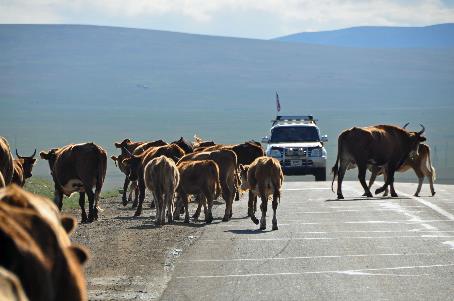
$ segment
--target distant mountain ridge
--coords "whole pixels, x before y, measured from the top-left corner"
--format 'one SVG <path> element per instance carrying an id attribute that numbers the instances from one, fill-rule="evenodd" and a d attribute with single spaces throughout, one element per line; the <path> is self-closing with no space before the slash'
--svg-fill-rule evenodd
<path id="1" fill-rule="evenodd" d="M 450 48 L 454 47 L 454 23 L 441 24 L 421 27 L 396 27 L 374 26 L 368 26 L 354 27 L 330 31 L 310 32 L 303 32 L 276 38 L 274 40 L 289 42 L 301 42 L 313 44 L 350 47 L 373 48 Z"/>

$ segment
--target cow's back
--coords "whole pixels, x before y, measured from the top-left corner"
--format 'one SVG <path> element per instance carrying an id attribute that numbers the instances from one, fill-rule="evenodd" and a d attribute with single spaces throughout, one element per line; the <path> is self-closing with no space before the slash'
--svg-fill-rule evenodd
<path id="1" fill-rule="evenodd" d="M 11 183 L 13 175 L 13 158 L 10 149 L 10 147 L 6 139 L 2 137 L 0 137 L 0 172 L 2 173 L 4 180 L 5 184 L 7 184 Z"/>
<path id="2" fill-rule="evenodd" d="M 281 188 L 283 180 L 283 174 L 280 165 L 279 161 L 273 158 L 264 156 L 256 159 L 250 166 L 248 172 L 248 182 L 252 183 L 256 183 L 256 187 L 251 187 L 252 190 L 259 194 L 263 194 L 267 196 L 275 192 L 279 192 Z"/>
<path id="3" fill-rule="evenodd" d="M 149 189 L 161 194 L 172 193 L 176 190 L 179 182 L 179 173 L 175 163 L 170 159 L 164 156 L 160 156 L 150 161 L 145 168 L 144 176 L 145 178 L 145 183 Z"/>

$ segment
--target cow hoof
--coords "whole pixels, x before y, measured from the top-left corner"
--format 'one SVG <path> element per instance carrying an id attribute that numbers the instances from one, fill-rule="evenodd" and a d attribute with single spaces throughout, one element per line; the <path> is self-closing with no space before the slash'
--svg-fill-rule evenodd
<path id="1" fill-rule="evenodd" d="M 383 189 L 379 188 L 375 190 L 375 193 L 376 195 L 381 193 L 385 190 Z"/>
<path id="2" fill-rule="evenodd" d="M 137 210 L 134 215 L 134 217 L 139 217 L 141 214 L 141 212 L 137 212 Z"/>
<path id="3" fill-rule="evenodd" d="M 344 196 L 342 194 L 338 194 L 337 198 L 340 199 L 344 199 Z"/>
<path id="4" fill-rule="evenodd" d="M 254 224 L 258 225 L 259 224 L 259 220 L 254 216 L 252 216 L 251 219 L 254 223 Z"/>
<path id="5" fill-rule="evenodd" d="M 266 225 L 260 225 L 260 228 L 258 229 L 262 230 L 266 230 Z"/>
<path id="6" fill-rule="evenodd" d="M 81 223 L 88 223 L 87 217 L 82 217 Z"/>
<path id="7" fill-rule="evenodd" d="M 139 203 L 135 202 L 132 204 L 132 208 L 137 208 L 138 204 Z"/>
<path id="8" fill-rule="evenodd" d="M 125 197 L 123 200 L 122 198 L 122 205 L 125 206 L 127 205 L 127 201 Z"/>
<path id="9" fill-rule="evenodd" d="M 363 195 L 369 198 L 370 198 L 374 196 L 370 193 L 372 192 L 367 192 Z"/>
<path id="10" fill-rule="evenodd" d="M 229 218 L 225 216 L 224 216 L 222 220 L 224 222 L 228 222 L 229 220 Z"/>
<path id="11" fill-rule="evenodd" d="M 188 223 L 187 224 L 189 223 L 189 218 L 185 218 L 184 223 Z"/>
<path id="12" fill-rule="evenodd" d="M 391 193 L 391 197 L 397 197 L 399 196 L 395 193 Z"/>
<path id="13" fill-rule="evenodd" d="M 273 224 L 272 229 L 273 230 L 278 230 L 278 228 L 277 224 Z"/>
<path id="14" fill-rule="evenodd" d="M 419 197 L 419 194 L 417 193 L 414 194 L 415 197 Z"/>
<path id="15" fill-rule="evenodd" d="M 434 190 L 432 193 L 432 196 L 435 196 L 436 192 Z"/>

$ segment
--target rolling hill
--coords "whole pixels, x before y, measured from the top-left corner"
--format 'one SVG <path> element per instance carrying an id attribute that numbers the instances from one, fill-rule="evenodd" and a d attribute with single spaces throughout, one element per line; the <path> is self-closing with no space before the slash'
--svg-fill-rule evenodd
<path id="1" fill-rule="evenodd" d="M 394 27 L 372 26 L 355 27 L 337 30 L 314 32 L 304 32 L 276 38 L 275 40 L 289 42 L 302 42 L 312 44 L 351 47 L 374 48 L 454 48 L 454 23 L 447 24 L 443 24 L 421 27 Z"/>
<path id="2" fill-rule="evenodd" d="M 116 152 L 111 142 L 128 137 L 134 139 L 165 139 L 171 141 L 183 136 L 189 139 L 196 133 L 202 137 L 228 143 L 260 138 L 268 133 L 271 118 L 275 116 L 275 91 L 279 92 L 283 114 L 314 114 L 319 120 L 321 131 L 329 136 L 328 151 L 331 166 L 335 158 L 338 133 L 345 128 L 381 123 L 403 124 L 410 121 L 410 127 L 417 129 L 420 122 L 426 126 L 429 142 L 435 150 L 434 163 L 439 169 L 439 177 L 452 177 L 454 129 L 452 118 L 454 114 L 454 52 L 446 49 L 372 49 L 346 48 L 274 41 L 218 37 L 148 30 L 109 27 L 66 25 L 0 25 L 0 101 L 2 112 L 0 119 L 1 135 L 6 137 L 22 154 L 32 153 L 35 146 L 39 150 L 74 142 L 93 141 L 105 147 L 110 154 Z M 47 162 L 39 161 L 35 175 L 49 175 Z M 116 177 L 120 179 L 118 170 L 111 164 L 108 169 L 109 181 Z"/>

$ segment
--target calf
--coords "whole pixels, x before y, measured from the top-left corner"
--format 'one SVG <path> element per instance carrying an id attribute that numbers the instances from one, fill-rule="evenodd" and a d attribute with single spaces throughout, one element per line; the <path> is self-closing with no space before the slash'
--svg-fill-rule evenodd
<path id="1" fill-rule="evenodd" d="M 218 151 L 196 153 L 188 154 L 181 158 L 179 162 L 201 160 L 212 160 L 219 166 L 219 175 L 223 198 L 226 202 L 226 207 L 223 221 L 228 221 L 232 216 L 232 207 L 235 194 L 238 190 L 237 175 L 237 156 L 233 151 L 226 149 L 216 150 Z M 196 212 L 192 218 L 197 219 L 200 213 L 202 204 L 200 201 Z"/>
<path id="2" fill-rule="evenodd" d="M 14 159 L 13 164 L 13 170 L 14 168 L 12 182 L 22 187 L 25 185 L 25 180 L 31 177 L 32 175 L 32 169 L 36 160 L 34 157 L 36 154 L 36 148 L 32 155 L 28 157 L 19 155 L 16 148 L 16 155 L 18 159 Z"/>
<path id="3" fill-rule="evenodd" d="M 401 166 L 397 171 L 400 172 L 404 172 L 412 168 L 416 174 L 418 178 L 418 186 L 416 191 L 414 195 L 419 196 L 425 176 L 429 179 L 430 188 L 432 196 L 436 195 L 435 194 L 434 186 L 433 182 L 435 181 L 436 175 L 435 169 L 432 165 L 430 155 L 430 146 L 422 142 L 419 146 L 418 155 L 412 158 L 409 157 Z M 387 178 L 386 168 L 374 166 L 370 166 L 369 170 L 371 171 L 371 177 L 369 181 L 369 190 L 373 184 L 375 180 L 377 175 L 383 174 L 386 182 Z M 388 188 L 385 189 L 384 197 L 388 195 Z"/>
<path id="4" fill-rule="evenodd" d="M 262 202 L 260 207 L 262 212 L 262 216 L 260 221 L 260 229 L 262 230 L 266 229 L 266 215 L 268 199 L 271 194 L 273 197 L 272 205 L 273 211 L 272 230 L 278 230 L 276 212 L 278 205 L 278 199 L 280 202 L 280 191 L 283 180 L 283 175 L 280 163 L 277 159 L 268 157 L 259 157 L 249 165 L 240 165 L 240 173 L 242 181 L 241 186 L 243 190 L 249 189 L 254 197 L 260 196 Z M 259 223 L 258 219 L 255 217 L 254 204 L 253 204 L 255 197 L 253 200 L 249 199 L 248 208 L 252 220 L 255 224 Z"/>
<path id="5" fill-rule="evenodd" d="M 138 181 L 139 195 L 139 200 L 137 208 L 134 216 L 140 216 L 142 211 L 143 202 L 145 197 L 145 193 L 144 170 L 146 165 L 153 159 L 162 155 L 166 156 L 176 162 L 184 155 L 184 151 L 177 145 L 173 144 L 150 148 L 139 155 L 129 154 L 129 158 L 126 158 L 122 161 L 128 171 L 128 176 L 130 181 Z"/>
<path id="6" fill-rule="evenodd" d="M 54 200 L 60 210 L 62 209 L 63 199 L 63 194 L 69 196 L 75 192 L 80 192 L 79 203 L 82 213 L 82 223 L 91 222 L 98 218 L 98 206 L 99 196 L 105 179 L 107 162 L 107 156 L 105 151 L 100 147 L 92 143 L 86 143 L 82 144 L 73 144 L 60 148 L 56 148 L 49 151 L 39 153 L 42 159 L 48 160 L 51 173 L 55 186 L 55 196 Z M 85 194 L 87 194 L 89 202 L 89 210 L 88 219 L 85 209 Z M 91 191 L 95 186 L 95 192 Z"/>
<path id="7" fill-rule="evenodd" d="M 165 224 L 165 219 L 166 207 L 167 209 L 168 224 L 173 222 L 174 204 L 174 195 L 179 182 L 179 173 L 175 163 L 170 159 L 164 156 L 160 156 L 153 159 L 145 166 L 144 173 L 144 179 L 146 187 L 153 193 L 153 196 L 156 203 L 156 225 L 161 225 Z"/>
<path id="8" fill-rule="evenodd" d="M 185 223 L 189 223 L 188 199 L 189 195 L 193 195 L 197 196 L 204 206 L 205 220 L 206 223 L 211 223 L 213 219 L 212 214 L 212 209 L 213 201 L 221 192 L 221 185 L 219 181 L 219 169 L 217 164 L 211 160 L 202 160 L 200 161 L 189 161 L 179 162 L 177 166 L 180 174 L 180 181 L 177 192 L 183 203 L 185 211 Z"/>

